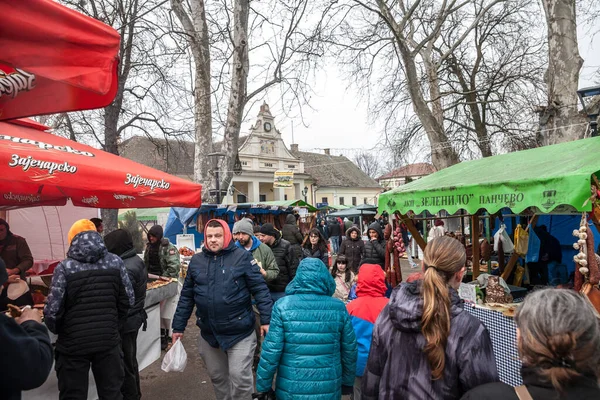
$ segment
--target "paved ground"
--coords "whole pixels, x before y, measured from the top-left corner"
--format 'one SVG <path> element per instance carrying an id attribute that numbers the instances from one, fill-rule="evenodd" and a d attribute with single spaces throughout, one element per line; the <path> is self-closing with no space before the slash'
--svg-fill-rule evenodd
<path id="1" fill-rule="evenodd" d="M 162 357 L 144 370 L 140 374 L 142 397 L 146 400 L 162 400 L 192 398 L 198 400 L 214 400 L 215 398 L 210 380 L 207 374 L 205 366 L 198 353 L 198 345 L 199 329 L 195 324 L 195 317 L 191 317 L 183 339 L 184 347 L 187 353 L 188 359 L 185 371 L 181 373 L 174 372 L 166 373 L 161 370 Z M 166 352 L 162 352 L 163 357 Z"/>
<path id="2" fill-rule="evenodd" d="M 142 394 L 144 400 L 167 400 L 174 399 L 193 398 L 197 400 L 215 400 L 213 389 L 204 364 L 198 353 L 197 343 L 199 335 L 199 330 L 195 324 L 195 316 L 191 317 L 183 341 L 188 357 L 188 362 L 184 373 L 166 373 L 161 370 L 162 357 L 140 373 Z M 404 279 L 417 270 L 410 269 L 407 260 L 402 260 L 402 274 Z"/>

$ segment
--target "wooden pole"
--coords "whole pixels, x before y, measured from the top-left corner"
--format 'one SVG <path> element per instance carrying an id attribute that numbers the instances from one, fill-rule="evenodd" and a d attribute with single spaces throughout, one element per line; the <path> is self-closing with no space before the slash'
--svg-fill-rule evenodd
<path id="1" fill-rule="evenodd" d="M 471 215 L 471 236 L 472 254 L 473 276 L 473 280 L 476 280 L 479 275 L 480 271 L 480 260 L 479 231 L 479 219 L 478 215 Z"/>
<path id="2" fill-rule="evenodd" d="M 413 238 L 422 250 L 424 250 L 426 246 L 426 243 L 421 234 L 415 226 L 410 218 L 405 215 L 396 212 L 395 214 L 397 218 L 403 222 L 407 227 Z"/>

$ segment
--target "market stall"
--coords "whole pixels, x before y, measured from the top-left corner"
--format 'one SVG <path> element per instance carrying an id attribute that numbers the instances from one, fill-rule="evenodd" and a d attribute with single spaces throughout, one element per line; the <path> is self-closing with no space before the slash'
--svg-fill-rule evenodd
<path id="1" fill-rule="evenodd" d="M 377 206 L 366 204 L 361 205 L 336 211 L 328 214 L 330 216 L 336 217 L 345 218 L 359 217 L 360 232 L 364 234 L 363 219 L 366 216 L 371 217 L 375 217 L 377 213 Z"/>
<path id="2" fill-rule="evenodd" d="M 224 204 L 204 204 L 198 208 L 184 208 L 176 207 L 172 208 L 164 228 L 165 236 L 173 243 L 177 243 L 178 235 L 185 234 L 193 236 L 197 251 L 203 240 L 202 229 L 207 221 L 214 218 L 226 220 L 232 230 L 235 221 L 245 217 L 251 218 L 256 224 L 271 223 L 280 230 L 285 221 L 285 217 L 289 214 L 297 212 L 300 220 L 299 225 L 301 231 L 304 235 L 315 225 L 315 219 L 313 213 L 317 211 L 313 206 L 301 200 L 288 200 L 256 203 Z"/>
<path id="3" fill-rule="evenodd" d="M 593 251 L 586 253 L 577 266 L 573 262 L 573 240 L 577 249 L 594 247 L 585 241 L 597 232 L 593 225 L 587 226 L 586 217 L 590 211 L 589 217 L 596 225 L 598 212 L 597 199 L 599 185 L 596 175 L 600 169 L 600 162 L 597 157 L 600 147 L 600 137 L 587 139 L 465 162 L 453 166 L 380 195 L 378 212 L 387 211 L 393 220 L 404 223 L 423 250 L 427 242 L 415 227 L 414 221 L 439 219 L 442 211 L 450 215 L 458 213 L 470 222 L 470 242 L 466 241 L 472 261 L 472 279 L 476 280 L 481 272 L 490 272 L 490 265 L 481 265 L 480 241 L 491 234 L 485 232 L 492 224 L 505 230 L 504 237 L 509 238 L 514 248 L 543 220 L 546 228 L 549 220 L 552 234 L 552 218 L 562 231 L 560 237 L 567 237 L 577 231 L 577 237 L 571 240 L 570 250 L 562 248 L 569 257 L 563 257 L 574 273 L 576 290 L 578 277 L 596 287 L 598 282 L 587 268 L 589 259 L 594 258 Z M 514 354 L 514 343 L 510 343 L 515 334 L 515 326 L 510 317 L 510 310 L 514 311 L 515 304 L 503 305 L 502 318 L 497 315 L 500 311 L 489 305 L 486 297 L 483 304 L 467 310 L 482 320 L 490 332 L 502 381 L 515 386 L 520 383 L 519 364 L 504 362 Z M 513 276 L 518 264 L 527 265 L 529 242 L 525 240 L 525 249 L 506 251 L 506 260 L 501 271 L 497 271 L 504 282 Z M 477 291 L 467 287 L 466 292 L 473 302 L 478 302 Z M 503 224 L 511 225 L 516 233 L 509 232 Z M 563 247 L 569 239 L 562 239 L 559 244 Z M 500 245 L 498 253 L 503 253 L 504 246 Z M 438 216 L 425 217 L 425 212 Z M 581 257 L 583 250 L 578 250 L 577 257 Z M 487 221 L 482 229 L 481 221 Z M 506 286 L 510 292 L 515 288 Z"/>
<path id="4" fill-rule="evenodd" d="M 40 240 L 33 253 L 42 254 L 40 248 L 45 248 L 43 258 L 34 260 L 31 280 L 43 291 L 48 289 L 56 261 L 63 258 L 67 246 L 64 241 L 70 218 L 97 216 L 97 208 L 162 207 L 180 206 L 200 207 L 201 186 L 96 149 L 47 133 L 48 128 L 31 120 L 14 120 L 21 117 L 105 107 L 113 101 L 119 87 L 118 75 L 120 36 L 112 27 L 50 0 L 18 1 L 1 0 L 3 15 L 0 34 L 0 122 L 0 136 L 0 170 L 2 174 L 0 181 L 0 217 L 8 219 L 25 239 L 28 235 L 27 224 L 43 215 L 48 233 L 38 232 L 44 230 L 39 222 L 35 226 Z M 159 286 L 149 287 L 146 302 L 149 328 L 138 336 L 142 368 L 161 354 L 158 343 L 159 329 L 158 301 L 177 292 L 176 283 L 166 282 Z M 56 374 L 52 373 L 41 388 L 23 393 L 23 399 L 58 398 Z M 92 373 L 88 398 L 97 398 Z M 31 211 L 35 208 L 44 211 L 36 216 Z"/>
<path id="5" fill-rule="evenodd" d="M 90 210 L 88 218 L 97 215 L 97 208 L 176 206 L 200 206 L 201 186 L 85 145 L 45 132 L 45 128 L 28 120 L 17 120 L 9 123 L 0 121 L 0 137 L 4 142 L 0 150 L 0 170 L 4 172 L 0 178 L 0 209 L 7 211 L 6 219 L 16 227 L 26 226 L 27 222 L 18 217 L 32 213 L 20 213 L 16 210 L 37 207 L 55 210 L 69 203 L 73 210 Z M 160 334 L 158 305 L 147 303 L 148 322 L 149 328 L 138 336 L 140 363 L 142 368 L 160 356 Z M 37 258 L 38 269 L 50 266 L 64 257 L 68 246 L 63 240 L 70 225 L 57 216 L 56 223 L 50 223 L 45 237 L 52 237 L 61 243 L 47 242 L 52 260 Z M 56 397 L 56 375 L 51 373 L 48 383 L 33 391 L 25 393 L 23 398 Z M 29 281 L 36 295 L 46 296 L 52 272 L 47 268 L 46 275 L 32 276 Z M 177 284 L 173 283 L 170 290 L 175 292 L 160 291 L 165 295 L 176 296 Z M 153 289 L 149 289 L 149 297 L 157 302 L 164 300 L 152 294 Z M 67 218 L 83 215 L 77 211 L 67 215 Z M 27 231 L 18 232 L 27 238 Z M 95 396 L 94 390 L 90 390 L 90 396 Z"/>

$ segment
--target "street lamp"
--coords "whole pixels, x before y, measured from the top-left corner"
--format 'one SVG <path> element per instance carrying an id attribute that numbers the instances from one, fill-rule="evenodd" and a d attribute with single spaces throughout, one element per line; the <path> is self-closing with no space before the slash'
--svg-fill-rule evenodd
<path id="1" fill-rule="evenodd" d="M 214 161 L 215 167 L 215 173 L 216 189 L 212 190 L 209 190 L 209 194 L 212 196 L 216 196 L 217 201 L 215 202 L 218 206 L 221 202 L 221 195 L 219 173 L 219 158 L 224 156 L 225 158 L 226 154 L 218 152 L 213 152 L 215 153 L 210 153 L 206 156 L 210 157 L 214 157 L 215 163 Z"/>
<path id="2" fill-rule="evenodd" d="M 596 137 L 598 133 L 597 128 L 598 123 L 597 122 L 600 106 L 600 97 L 594 97 L 596 96 L 600 96 L 600 86 L 593 86 L 595 87 L 584 88 L 577 91 L 580 102 L 583 106 L 583 110 L 589 118 L 590 122 L 590 126 L 592 133 L 592 137 Z M 594 110 L 590 109 L 594 107 Z"/>
<path id="3" fill-rule="evenodd" d="M 301 193 L 303 195 L 305 203 L 306 201 L 307 203 L 307 198 L 308 188 L 306 185 Z"/>

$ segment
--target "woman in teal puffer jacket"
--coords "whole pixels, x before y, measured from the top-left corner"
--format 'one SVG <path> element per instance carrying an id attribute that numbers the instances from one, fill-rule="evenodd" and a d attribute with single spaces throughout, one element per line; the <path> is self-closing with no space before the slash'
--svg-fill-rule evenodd
<path id="1" fill-rule="evenodd" d="M 308 258 L 301 261 L 295 277 L 286 287 L 286 296 L 275 303 L 272 313 L 270 327 L 263 344 L 260 362 L 257 370 L 256 385 L 257 390 L 261 395 L 271 390 L 273 376 L 277 371 L 276 394 L 278 400 L 339 400 L 342 394 L 351 394 L 354 381 L 357 353 L 356 339 L 350 318 L 342 301 L 331 297 L 336 289 L 335 281 L 322 261 L 314 258 Z"/>

